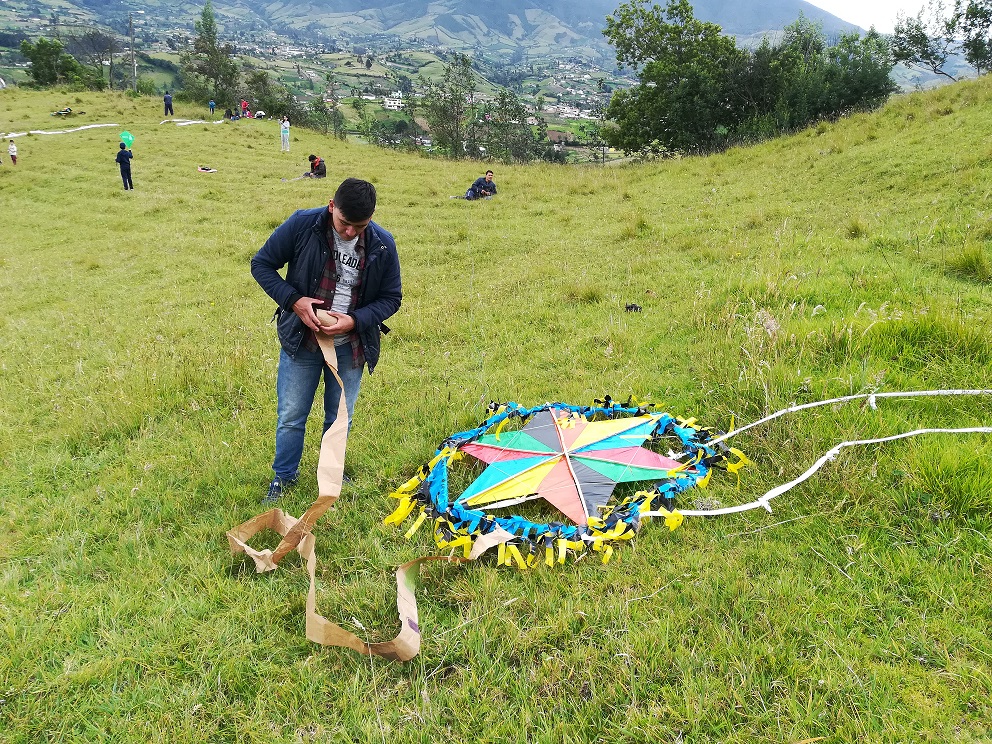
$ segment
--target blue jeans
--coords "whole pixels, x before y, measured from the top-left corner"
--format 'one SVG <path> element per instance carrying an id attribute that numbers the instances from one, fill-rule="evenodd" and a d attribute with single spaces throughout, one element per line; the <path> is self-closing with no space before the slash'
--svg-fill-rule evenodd
<path id="1" fill-rule="evenodd" d="M 312 408 L 320 378 L 324 377 L 324 417 L 323 432 L 327 431 L 336 419 L 341 390 L 325 362 L 321 351 L 311 352 L 301 346 L 294 358 L 281 349 L 277 380 L 277 422 L 275 452 L 273 467 L 275 474 L 283 480 L 292 481 L 298 477 L 299 465 L 303 453 L 306 422 Z M 343 383 L 350 428 L 355 402 L 358 397 L 364 366 L 354 369 L 351 343 L 336 346 L 338 370 Z"/>

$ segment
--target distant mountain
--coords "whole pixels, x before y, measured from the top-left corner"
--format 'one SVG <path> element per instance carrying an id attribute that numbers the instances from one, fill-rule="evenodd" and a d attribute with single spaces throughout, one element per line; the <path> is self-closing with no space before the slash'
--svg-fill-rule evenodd
<path id="1" fill-rule="evenodd" d="M 223 15 L 227 5 L 250 6 L 257 14 L 293 28 L 318 27 L 340 35 L 389 34 L 408 38 L 414 37 L 448 47 L 480 47 L 494 51 L 524 49 L 528 56 L 574 54 L 613 56 L 601 33 L 607 16 L 619 6 L 619 0 L 374 0 L 284 0 L 268 4 L 258 0 L 216 0 L 218 15 Z M 828 36 L 858 28 L 802 0 L 694 0 L 696 17 L 719 24 L 725 33 L 743 38 L 774 34 L 802 16 L 822 23 Z"/>
<path id="2" fill-rule="evenodd" d="M 608 59 L 614 55 L 601 34 L 606 18 L 621 4 L 618 0 L 420 0 L 212 0 L 221 30 L 236 30 L 240 37 L 268 29 L 326 33 L 344 41 L 383 34 L 456 48 L 481 48 L 496 53 L 523 53 L 528 57 L 575 55 Z M 822 23 L 828 36 L 858 28 L 802 0 L 693 0 L 696 17 L 720 25 L 725 33 L 745 39 L 776 33 L 802 16 Z M 127 11 L 145 11 L 145 18 L 159 25 L 190 26 L 203 6 L 199 0 L 128 0 Z M 31 4 L 64 13 L 69 5 L 94 16 L 120 17 L 123 7 L 120 0 L 36 0 Z"/>

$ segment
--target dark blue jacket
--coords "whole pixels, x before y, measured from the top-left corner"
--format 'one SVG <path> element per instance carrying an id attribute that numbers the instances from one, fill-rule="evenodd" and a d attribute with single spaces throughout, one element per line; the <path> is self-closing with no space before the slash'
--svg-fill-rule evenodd
<path id="1" fill-rule="evenodd" d="M 277 326 L 280 343 L 289 355 L 295 356 L 308 329 L 291 308 L 298 299 L 315 295 L 330 252 L 326 236 L 329 213 L 327 205 L 313 209 L 299 210 L 277 228 L 251 260 L 251 274 L 262 288 L 279 305 Z M 370 374 L 378 361 L 380 350 L 380 332 L 389 332 L 383 322 L 399 309 L 402 299 L 400 266 L 393 236 L 378 224 L 370 223 L 364 233 L 366 259 L 356 308 L 349 314 L 354 318 Z M 288 264 L 285 280 L 278 274 L 278 270 Z"/>
<path id="2" fill-rule="evenodd" d="M 487 182 L 484 176 L 480 177 L 472 184 L 471 189 L 477 198 L 487 195 L 494 195 L 498 192 L 494 181 Z"/>
<path id="3" fill-rule="evenodd" d="M 116 157 L 116 161 L 119 165 L 121 171 L 130 171 L 130 161 L 133 157 L 133 153 L 128 149 L 119 149 Z"/>

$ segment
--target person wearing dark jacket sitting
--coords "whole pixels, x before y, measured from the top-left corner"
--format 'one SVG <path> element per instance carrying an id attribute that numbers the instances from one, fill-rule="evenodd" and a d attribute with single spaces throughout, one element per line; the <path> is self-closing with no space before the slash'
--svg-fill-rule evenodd
<path id="1" fill-rule="evenodd" d="M 120 172 L 124 187 L 124 190 L 134 190 L 131 173 L 131 166 L 130 162 L 133 157 L 133 153 L 127 147 L 125 143 L 121 142 L 117 153 L 116 160 L 120 168 Z"/>
<path id="2" fill-rule="evenodd" d="M 312 154 L 307 157 L 310 162 L 310 172 L 302 174 L 304 177 L 313 178 L 322 178 L 326 177 L 326 165 L 323 159 L 313 154 Z"/>
<path id="3" fill-rule="evenodd" d="M 478 178 L 466 192 L 465 197 L 468 200 L 491 197 L 497 193 L 496 185 L 493 180 L 494 175 L 492 170 L 488 170 L 484 177 Z"/>

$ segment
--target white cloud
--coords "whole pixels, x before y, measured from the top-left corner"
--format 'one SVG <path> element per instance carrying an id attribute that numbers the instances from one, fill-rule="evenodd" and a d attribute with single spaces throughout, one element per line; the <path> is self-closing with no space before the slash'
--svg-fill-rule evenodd
<path id="1" fill-rule="evenodd" d="M 873 25 L 880 32 L 891 33 L 898 15 L 915 16 L 926 4 L 926 0 L 806 0 L 812 4 L 844 20 L 867 29 Z"/>

